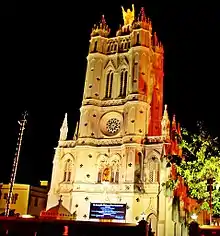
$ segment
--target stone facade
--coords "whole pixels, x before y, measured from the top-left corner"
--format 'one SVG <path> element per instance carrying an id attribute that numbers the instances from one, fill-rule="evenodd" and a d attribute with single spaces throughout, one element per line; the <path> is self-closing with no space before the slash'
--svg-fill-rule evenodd
<path id="1" fill-rule="evenodd" d="M 169 134 L 169 121 L 166 110 L 163 117 L 163 47 L 157 38 L 156 33 L 152 34 L 152 27 L 151 22 L 146 16 L 142 8 L 139 16 L 133 19 L 129 12 L 123 12 L 125 18 L 130 16 L 132 24 L 124 24 L 118 31 L 115 37 L 108 37 L 110 31 L 103 16 L 100 23 L 93 28 L 90 42 L 85 83 L 79 122 L 77 124 L 75 134 L 72 140 L 66 140 L 68 128 L 66 115 L 61 129 L 59 144 L 55 150 L 51 186 L 48 196 L 47 210 L 56 204 L 62 194 L 63 204 L 71 213 L 76 212 L 76 220 L 89 220 L 90 203 L 100 202 L 117 203 L 123 203 L 127 204 L 126 218 L 125 223 L 138 222 L 144 214 L 151 223 L 154 232 L 160 236 L 167 235 L 173 235 L 173 225 L 171 217 L 171 200 L 165 197 L 161 184 L 166 180 L 169 173 L 164 156 L 164 144 Z"/>

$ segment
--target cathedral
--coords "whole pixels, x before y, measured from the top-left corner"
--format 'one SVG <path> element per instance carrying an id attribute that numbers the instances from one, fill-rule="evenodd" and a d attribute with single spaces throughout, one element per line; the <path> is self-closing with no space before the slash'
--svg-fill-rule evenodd
<path id="1" fill-rule="evenodd" d="M 101 221 L 106 220 L 114 222 L 136 223 L 144 218 L 151 223 L 152 230 L 159 236 L 183 235 L 183 227 L 178 227 L 178 223 L 172 221 L 172 203 L 171 198 L 166 197 L 162 185 L 166 180 L 169 174 L 169 168 L 166 168 L 165 148 L 170 138 L 170 123 L 167 112 L 167 107 L 163 105 L 163 71 L 164 49 L 155 32 L 152 32 L 152 22 L 146 17 L 143 7 L 137 15 L 132 4 L 132 9 L 122 10 L 123 22 L 114 36 L 110 38 L 110 29 L 103 15 L 101 21 L 92 28 L 85 79 L 84 91 L 80 113 L 80 118 L 77 124 L 74 136 L 71 140 L 67 140 L 68 126 L 66 113 L 60 132 L 60 136 L 54 157 L 51 184 L 48 195 L 47 210 L 56 205 L 62 194 L 63 206 L 75 215 L 76 220 L 91 221 Z M 104 206 L 119 205 L 125 206 L 124 217 L 108 217 L 104 219 L 92 217 L 91 208 L 100 205 Z"/>

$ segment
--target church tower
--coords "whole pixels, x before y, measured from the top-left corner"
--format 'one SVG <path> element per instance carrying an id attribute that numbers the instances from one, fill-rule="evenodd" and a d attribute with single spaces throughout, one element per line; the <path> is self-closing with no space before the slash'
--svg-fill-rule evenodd
<path id="1" fill-rule="evenodd" d="M 73 140 L 66 140 L 68 127 L 66 115 L 62 126 L 60 139 L 54 155 L 51 185 L 48 197 L 47 209 L 57 204 L 58 200 L 62 194 L 63 205 L 72 213 L 76 212 L 76 220 L 91 220 L 90 208 L 92 203 L 126 204 L 126 216 L 123 222 L 138 222 L 144 214 L 150 220 L 153 230 L 159 235 L 171 235 L 165 229 L 171 218 L 169 203 L 161 188 L 161 184 L 166 180 L 168 173 L 163 155 L 164 143 L 169 135 L 169 120 L 166 109 L 163 116 L 163 46 L 159 41 L 156 34 L 152 32 L 152 25 L 150 19 L 145 16 L 144 8 L 135 18 L 135 10 L 133 5 L 131 10 L 122 9 L 124 24 L 120 26 L 115 37 L 109 37 L 110 29 L 103 15 L 100 23 L 94 26 L 91 33 L 83 98 L 80 110 L 80 117 Z"/>

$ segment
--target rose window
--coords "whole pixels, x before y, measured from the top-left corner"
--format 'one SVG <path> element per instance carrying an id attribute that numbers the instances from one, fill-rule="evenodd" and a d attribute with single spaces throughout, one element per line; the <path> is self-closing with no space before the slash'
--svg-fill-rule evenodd
<path id="1" fill-rule="evenodd" d="M 114 118 L 113 118 L 109 120 L 108 120 L 106 124 L 106 128 L 109 133 L 113 134 L 117 133 L 120 129 L 120 121 L 118 119 Z"/>

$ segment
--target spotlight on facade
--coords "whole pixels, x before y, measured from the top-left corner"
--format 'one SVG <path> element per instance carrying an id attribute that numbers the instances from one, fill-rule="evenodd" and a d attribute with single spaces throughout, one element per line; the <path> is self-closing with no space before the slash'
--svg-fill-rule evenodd
<path id="1" fill-rule="evenodd" d="M 36 218 L 34 216 L 26 214 L 19 216 L 22 218 Z"/>

